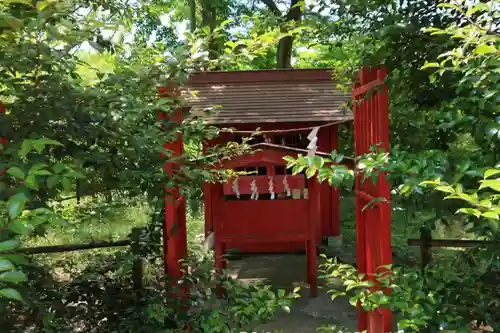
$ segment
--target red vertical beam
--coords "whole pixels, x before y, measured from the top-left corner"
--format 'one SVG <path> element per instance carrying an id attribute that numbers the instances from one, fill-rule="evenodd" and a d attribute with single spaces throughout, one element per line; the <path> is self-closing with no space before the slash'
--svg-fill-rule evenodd
<path id="1" fill-rule="evenodd" d="M 163 232 L 164 262 L 166 272 L 175 285 L 182 277 L 183 266 L 181 261 L 187 258 L 187 242 L 186 219 L 186 204 L 184 199 L 181 195 L 179 186 L 165 187 L 165 216 Z M 167 174 L 170 181 L 180 166 L 180 158 L 183 154 L 183 144 L 182 135 L 179 130 L 175 139 L 164 144 L 164 148 L 171 152 L 171 159 L 164 164 L 164 170 Z M 160 113 L 160 120 L 168 119 L 169 123 L 176 127 L 181 126 L 183 110 L 179 109 L 171 115 Z M 161 98 L 176 98 L 176 93 L 166 88 L 161 88 L 159 92 Z M 183 294 L 186 295 L 187 290 L 184 285 Z M 165 127 L 163 123 L 161 127 Z"/>
<path id="2" fill-rule="evenodd" d="M 382 235 L 384 243 L 383 258 L 383 262 L 387 264 L 392 263 L 391 232 L 391 208 L 389 203 L 390 201 L 390 188 L 386 174 L 380 174 L 379 191 L 378 195 L 386 199 L 387 203 L 383 205 L 382 214 L 383 212 L 382 221 L 383 235 Z M 390 148 L 389 139 L 389 106 L 388 87 L 384 84 L 378 94 L 378 107 L 379 111 L 378 118 L 378 124 L 380 131 L 380 140 L 384 151 L 389 152 Z M 388 71 L 384 69 L 380 69 L 377 74 L 377 78 L 383 82 L 388 75 Z"/>
<path id="3" fill-rule="evenodd" d="M 336 188 L 337 187 L 332 187 L 330 197 L 331 195 L 331 201 L 330 199 L 331 204 L 330 209 L 331 207 L 331 220 L 332 236 L 340 236 L 340 189 Z M 339 151 L 338 142 L 338 126 L 336 125 L 331 126 L 329 131 L 330 137 L 330 149 L 331 151 L 335 150 Z"/>
<path id="4" fill-rule="evenodd" d="M 365 225 L 364 220 L 364 214 L 362 210 L 363 206 L 363 200 L 357 193 L 356 198 L 356 254 L 357 268 L 360 273 L 365 273 L 366 271 Z M 353 95 L 354 121 L 354 137 L 355 155 L 359 156 L 365 152 L 366 133 L 364 124 L 365 112 L 365 107 L 366 103 L 362 100 L 362 96 Z M 367 327 L 367 313 L 362 308 L 360 304 L 358 304 L 358 331 L 364 331 Z M 362 85 L 366 84 L 366 78 L 367 72 L 366 68 L 362 68 L 360 72 L 360 83 L 353 86 L 353 93 Z M 357 172 L 355 182 L 355 189 L 357 192 L 362 190 L 361 179 L 361 175 Z"/>
<path id="5" fill-rule="evenodd" d="M 390 193 L 390 189 L 386 174 L 381 173 L 379 177 L 378 188 L 378 196 L 383 197 L 387 200 L 380 208 L 380 232 L 381 262 L 384 266 L 392 263 L 391 227 L 391 216 Z M 389 152 L 390 147 L 389 142 L 389 105 L 388 88 L 385 83 L 378 92 L 376 100 L 378 112 L 377 113 L 377 126 L 379 130 L 379 139 L 385 152 Z M 383 327 L 383 332 L 392 332 L 392 312 L 388 309 L 382 309 Z M 387 69 L 378 69 L 376 78 L 381 81 L 385 81 L 388 74 Z"/>

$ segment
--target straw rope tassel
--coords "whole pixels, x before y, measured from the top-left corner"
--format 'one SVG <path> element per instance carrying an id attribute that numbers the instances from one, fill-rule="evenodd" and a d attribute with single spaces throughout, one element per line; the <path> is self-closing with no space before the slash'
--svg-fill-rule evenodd
<path id="1" fill-rule="evenodd" d="M 307 138 L 309 141 L 309 143 L 307 147 L 308 152 L 306 156 L 311 157 L 315 156 L 317 149 L 317 143 L 318 139 L 317 137 L 320 127 L 316 127 L 312 129 L 312 130 L 307 137 Z"/>
<path id="2" fill-rule="evenodd" d="M 286 194 L 289 198 L 291 195 L 291 190 L 288 183 L 287 179 L 287 175 L 286 174 L 283 180 L 283 183 L 285 191 L 286 191 Z"/>
<path id="3" fill-rule="evenodd" d="M 253 200 L 258 200 L 259 196 L 258 189 L 256 184 L 256 180 L 254 179 L 251 183 L 251 195 L 250 199 Z"/>
<path id="4" fill-rule="evenodd" d="M 271 199 L 272 200 L 276 199 L 275 198 L 274 187 L 274 177 L 270 176 L 269 179 L 269 191 Z"/>
<path id="5" fill-rule="evenodd" d="M 235 193 L 237 198 L 239 199 L 240 197 L 239 185 L 238 178 L 235 178 L 233 181 L 232 188 Z"/>

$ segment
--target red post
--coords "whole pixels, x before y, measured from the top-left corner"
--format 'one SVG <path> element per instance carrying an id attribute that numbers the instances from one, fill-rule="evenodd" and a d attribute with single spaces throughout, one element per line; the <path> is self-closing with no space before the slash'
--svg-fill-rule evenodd
<path id="1" fill-rule="evenodd" d="M 187 259 L 187 241 L 186 218 L 186 205 L 184 197 L 180 194 L 179 185 L 165 187 L 165 218 L 163 232 L 164 260 L 165 270 L 175 285 L 182 277 L 183 264 L 180 261 Z M 180 165 L 180 158 L 183 154 L 183 145 L 182 134 L 178 132 L 176 139 L 164 144 L 164 148 L 171 152 L 170 159 L 164 165 L 164 171 L 167 173 L 169 180 L 172 180 Z M 178 126 L 182 123 L 182 116 L 183 110 L 179 109 L 174 114 L 170 115 L 160 114 L 160 118 L 163 122 L 166 119 Z M 163 88 L 159 90 L 161 98 L 176 98 L 175 94 L 171 93 L 169 89 Z M 183 295 L 187 296 L 187 286 L 183 286 Z M 162 128 L 166 127 L 162 124 Z"/>
<path id="2" fill-rule="evenodd" d="M 368 274 L 367 278 L 372 280 L 375 273 L 382 273 L 377 268 L 392 263 L 390 203 L 389 188 L 385 173 L 379 173 L 378 183 L 373 183 L 368 179 L 361 183 L 361 175 L 356 175 L 356 221 L 357 243 L 357 264 L 359 272 Z M 356 156 L 368 153 L 371 145 L 381 144 L 383 149 L 388 153 L 389 147 L 388 89 L 384 82 L 388 72 L 384 70 L 370 70 L 363 68 L 360 72 L 360 84 L 355 84 L 353 88 L 355 135 L 355 150 Z M 367 312 L 358 307 L 358 331 L 379 332 L 390 332 L 392 328 L 392 315 L 390 309 L 379 309 Z M 374 206 L 367 207 L 371 200 L 380 197 L 387 199 Z M 374 288 L 381 288 L 377 284 Z"/>
<path id="3" fill-rule="evenodd" d="M 356 259 L 358 272 L 364 273 L 366 271 L 365 244 L 365 234 L 363 217 L 362 206 L 363 204 L 358 195 L 356 195 Z M 358 156 L 363 153 L 363 141 L 361 135 L 364 129 L 363 122 L 363 114 L 361 111 L 361 107 L 360 103 L 363 103 L 358 96 L 354 95 L 354 91 L 362 85 L 357 83 L 353 88 L 354 131 L 354 143 L 355 155 Z M 361 332 L 365 330 L 367 326 L 367 314 L 362 308 L 360 304 L 358 304 L 358 330 Z M 361 175 L 357 174 L 355 181 L 355 190 L 360 190 Z"/>
<path id="4" fill-rule="evenodd" d="M 381 264 L 386 265 L 392 264 L 391 226 L 390 186 L 385 173 L 381 173 L 377 184 L 378 190 L 378 196 L 387 199 L 382 204 L 380 210 L 381 233 L 380 238 L 381 253 L 380 260 Z M 377 94 L 375 103 L 377 103 L 377 125 L 379 132 L 379 141 L 385 152 L 389 152 L 390 148 L 389 141 L 389 105 L 388 88 L 385 83 Z M 388 309 L 382 309 L 383 332 L 391 332 L 393 327 L 392 320 L 392 312 Z M 384 82 L 389 72 L 385 69 L 378 69 L 375 78 Z M 390 290 L 385 291 L 390 293 Z"/>

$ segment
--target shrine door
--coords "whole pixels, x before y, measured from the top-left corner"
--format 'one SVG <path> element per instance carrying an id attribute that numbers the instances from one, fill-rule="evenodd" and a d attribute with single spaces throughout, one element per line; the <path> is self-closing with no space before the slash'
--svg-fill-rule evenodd
<path id="1" fill-rule="evenodd" d="M 389 200 L 389 186 L 384 173 L 380 173 L 377 181 L 372 182 L 369 178 L 363 181 L 363 174 L 358 174 L 355 181 L 356 203 L 357 262 L 358 272 L 367 274 L 369 279 L 370 273 L 380 273 L 380 267 L 392 263 L 391 237 L 391 210 Z M 360 73 L 360 83 L 354 85 L 353 90 L 355 139 L 355 152 L 357 157 L 370 152 L 370 146 L 377 146 L 387 152 L 389 151 L 388 89 L 384 82 L 388 72 L 381 69 L 370 69 L 363 68 Z M 387 309 L 382 309 L 366 312 L 360 307 L 358 311 L 358 329 L 361 331 L 365 330 L 369 333 L 383 333 L 392 331 L 392 313 Z"/>

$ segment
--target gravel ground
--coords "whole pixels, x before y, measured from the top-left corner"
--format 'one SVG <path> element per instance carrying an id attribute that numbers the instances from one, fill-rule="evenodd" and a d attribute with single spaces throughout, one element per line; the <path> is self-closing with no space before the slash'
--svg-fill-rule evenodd
<path id="1" fill-rule="evenodd" d="M 274 321 L 254 327 L 256 332 L 267 332 L 280 331 L 286 333 L 315 333 L 320 326 L 335 325 L 338 329 L 328 332 L 347 331 L 354 332 L 356 328 L 356 309 L 349 304 L 347 298 L 338 298 L 332 301 L 324 288 L 320 285 L 319 295 L 315 298 L 309 297 L 309 289 L 306 283 L 306 264 L 304 255 L 296 254 L 275 254 L 271 255 L 254 255 L 243 257 L 242 259 L 230 261 L 227 269 L 231 275 L 244 281 L 261 281 L 276 288 L 292 289 L 297 286 L 301 286 L 301 298 L 294 303 L 289 314 L 283 312 L 278 314 Z"/>

